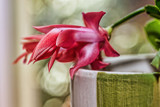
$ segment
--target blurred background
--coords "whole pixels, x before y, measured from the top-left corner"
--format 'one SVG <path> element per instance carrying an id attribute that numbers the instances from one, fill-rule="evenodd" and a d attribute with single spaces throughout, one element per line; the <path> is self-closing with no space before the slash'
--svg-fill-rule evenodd
<path id="1" fill-rule="evenodd" d="M 16 65 L 11 65 L 15 58 L 23 52 L 21 48 L 21 38 L 27 36 L 39 33 L 33 29 L 32 26 L 38 26 L 56 24 L 65 24 L 82 25 L 83 27 L 83 22 L 81 12 L 101 11 L 105 11 L 106 13 L 102 19 L 100 24 L 102 27 L 106 27 L 117 21 L 126 15 L 130 12 L 146 4 L 151 4 L 155 1 L 151 0 L 100 0 L 0 0 L 0 30 L 1 34 L 0 43 L 0 107 L 59 107 L 58 105 L 62 105 L 64 107 L 64 102 L 68 100 L 69 90 L 69 80 L 68 73 L 54 74 L 62 77 L 60 78 L 66 77 L 62 80 L 57 80 L 55 76 L 45 72 L 46 66 L 47 61 L 43 61 L 35 64 L 36 65 L 23 65 L 21 61 Z M 151 53 L 156 52 L 148 42 L 143 28 L 143 27 L 147 20 L 152 18 L 144 14 L 142 14 L 128 21 L 115 29 L 113 33 L 112 38 L 110 41 L 111 45 L 121 54 L 136 54 Z M 67 71 L 70 64 L 66 65 L 62 65 L 57 62 L 55 70 L 62 70 Z M 57 106 L 53 104 L 56 102 Z M 62 85 L 56 85 L 60 83 Z"/>

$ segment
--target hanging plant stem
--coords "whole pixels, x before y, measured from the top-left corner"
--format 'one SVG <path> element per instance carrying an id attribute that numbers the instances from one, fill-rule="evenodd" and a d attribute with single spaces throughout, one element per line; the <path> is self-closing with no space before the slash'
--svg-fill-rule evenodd
<path id="1" fill-rule="evenodd" d="M 144 12 L 145 12 L 145 7 L 142 7 L 136 10 L 124 17 L 120 20 L 113 24 L 111 26 L 112 29 L 123 23 L 132 18 Z"/>

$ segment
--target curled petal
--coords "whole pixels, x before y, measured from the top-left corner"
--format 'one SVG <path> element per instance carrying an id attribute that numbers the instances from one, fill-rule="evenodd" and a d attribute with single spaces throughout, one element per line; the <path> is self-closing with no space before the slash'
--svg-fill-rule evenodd
<path id="1" fill-rule="evenodd" d="M 105 39 L 94 31 L 94 30 L 86 28 L 81 28 L 79 29 L 68 29 L 61 32 L 58 37 L 56 43 L 57 46 L 65 48 L 69 48 L 72 47 L 75 42 L 97 42 L 102 41 Z"/>
<path id="2" fill-rule="evenodd" d="M 23 42 L 23 49 L 24 49 L 28 52 L 33 52 L 34 48 L 37 46 L 38 42 Z"/>
<path id="3" fill-rule="evenodd" d="M 56 60 L 58 60 L 60 62 L 70 62 L 74 60 L 75 60 L 76 56 L 75 50 L 71 49 L 60 49 L 56 58 Z"/>
<path id="4" fill-rule="evenodd" d="M 41 26 L 33 26 L 33 28 L 34 28 L 38 31 L 43 33 L 47 33 L 53 29 L 56 28 L 84 28 L 82 26 L 70 25 L 60 24 L 62 25 L 55 25 Z"/>
<path id="5" fill-rule="evenodd" d="M 104 38 L 106 39 L 104 46 L 104 51 L 106 56 L 111 57 L 116 57 L 120 55 L 118 52 L 113 49 L 107 39 L 108 38 Z"/>
<path id="6" fill-rule="evenodd" d="M 94 12 L 82 13 L 83 15 L 83 20 L 86 27 L 91 28 L 97 30 L 98 30 L 99 24 L 99 23 L 101 19 L 105 13 L 106 12 L 100 11 L 102 12 Z"/>
<path id="7" fill-rule="evenodd" d="M 41 60 L 46 59 L 52 56 L 52 55 L 56 49 L 58 47 L 54 46 L 56 47 L 53 47 L 46 51 L 44 51 L 44 53 L 39 54 L 35 60 L 37 61 Z"/>
<path id="8" fill-rule="evenodd" d="M 43 35 L 34 35 L 32 36 L 31 36 L 23 38 L 25 40 L 40 40 L 45 36 Z"/>
<path id="9" fill-rule="evenodd" d="M 59 50 L 60 49 L 56 49 L 56 50 L 51 57 L 50 62 L 49 60 L 48 67 L 49 71 L 50 71 L 53 65 L 56 58 L 57 54 Z"/>
<path id="10" fill-rule="evenodd" d="M 35 61 L 46 53 L 50 50 L 53 49 L 51 50 L 55 50 L 56 46 L 55 47 L 57 37 L 60 31 L 59 29 L 53 29 L 53 30 L 46 34 L 39 42 L 33 52 L 29 62 L 33 61 L 34 59 Z"/>
<path id="11" fill-rule="evenodd" d="M 91 68 L 94 70 L 98 70 L 104 68 L 110 64 L 111 63 L 105 63 L 99 60 L 95 60 L 95 61 L 91 63 Z"/>
<path id="12" fill-rule="evenodd" d="M 92 43 L 85 45 L 80 51 L 79 53 L 78 51 L 78 60 L 76 64 L 73 68 L 70 69 L 70 75 L 73 80 L 73 76 L 77 70 L 81 67 L 85 66 L 91 63 L 96 59 L 99 54 L 99 44 L 97 43 Z"/>
<path id="13" fill-rule="evenodd" d="M 30 54 L 26 52 L 22 54 L 15 60 L 14 60 L 13 64 L 15 64 L 21 59 L 27 55 Z M 26 59 L 25 58 L 23 62 L 25 62 Z"/>

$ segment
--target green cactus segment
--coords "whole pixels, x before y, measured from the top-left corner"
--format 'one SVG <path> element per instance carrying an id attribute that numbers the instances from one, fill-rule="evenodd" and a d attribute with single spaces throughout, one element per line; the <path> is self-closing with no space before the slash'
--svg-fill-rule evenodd
<path id="1" fill-rule="evenodd" d="M 145 29 L 147 36 L 147 37 L 150 42 L 156 50 L 159 50 L 157 53 L 157 54 L 153 60 L 151 64 L 157 68 L 158 69 L 160 65 L 160 24 L 160 20 L 157 20 L 155 19 L 150 21 L 145 25 Z"/>
<path id="2" fill-rule="evenodd" d="M 151 74 L 108 74 L 103 72 L 99 72 L 97 76 L 97 107 L 160 107 L 159 86 L 159 82 L 157 82 L 157 78 L 155 75 Z M 158 77 L 159 79 L 159 76 Z"/>
<path id="3" fill-rule="evenodd" d="M 150 42 L 154 47 L 156 50 L 159 50 L 160 46 L 160 21 L 155 19 L 150 21 L 145 25 L 145 29 L 147 36 L 147 37 Z"/>
<path id="4" fill-rule="evenodd" d="M 160 0 L 155 0 L 156 5 L 160 10 Z"/>
<path id="5" fill-rule="evenodd" d="M 160 19 L 160 11 L 158 7 L 156 6 L 151 5 L 147 5 L 146 7 L 145 5 L 145 9 L 146 13 L 155 18 Z"/>

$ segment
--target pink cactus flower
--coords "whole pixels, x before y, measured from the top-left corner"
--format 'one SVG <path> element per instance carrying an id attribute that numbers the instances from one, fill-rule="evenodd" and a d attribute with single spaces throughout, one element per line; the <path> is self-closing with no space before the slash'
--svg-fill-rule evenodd
<path id="1" fill-rule="evenodd" d="M 72 79 L 76 71 L 80 68 L 90 64 L 92 69 L 101 69 L 110 64 L 102 62 L 100 51 L 104 51 L 105 55 L 109 57 L 114 57 L 119 56 L 119 53 L 114 50 L 111 46 L 108 41 L 109 37 L 107 31 L 102 28 L 99 24 L 100 21 L 105 12 L 101 11 L 102 12 L 96 12 L 82 13 L 85 26 L 85 27 L 81 26 L 71 25 L 58 25 L 40 26 L 34 27 L 38 32 L 44 33 L 44 36 L 39 38 L 40 41 L 36 42 L 34 46 L 33 44 L 35 43 L 31 42 L 30 42 L 32 49 L 24 44 L 23 45 L 24 49 L 26 49 L 26 53 L 21 55 L 16 62 L 20 59 L 27 54 L 32 52 L 32 55 L 29 61 L 29 63 L 33 61 L 35 62 L 44 59 L 50 58 L 48 65 L 49 70 L 51 69 L 53 65 L 55 60 L 57 60 L 61 62 L 70 62 L 74 60 L 75 64 L 70 70 L 70 75 Z M 34 37 L 30 37 L 29 40 L 32 39 L 30 38 L 34 39 L 38 36 Z"/>

